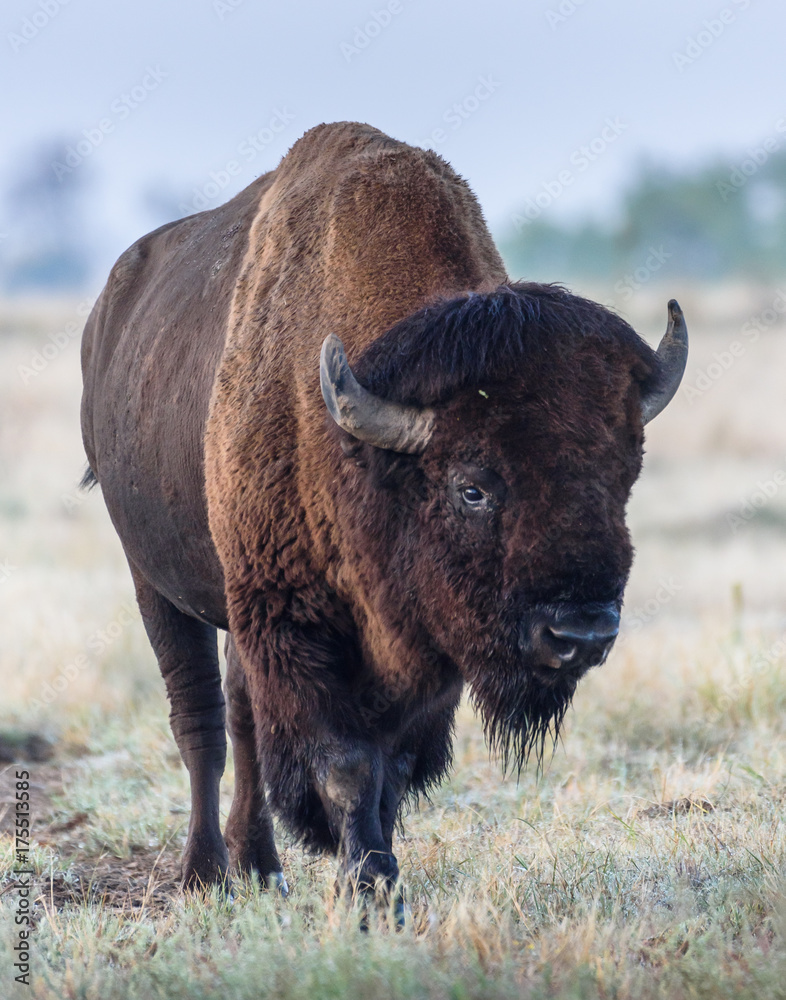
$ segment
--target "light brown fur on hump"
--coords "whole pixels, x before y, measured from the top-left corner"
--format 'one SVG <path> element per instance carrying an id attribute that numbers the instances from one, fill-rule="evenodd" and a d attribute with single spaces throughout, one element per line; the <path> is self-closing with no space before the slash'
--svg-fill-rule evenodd
<path id="1" fill-rule="evenodd" d="M 334 493 L 340 486 L 334 457 L 326 453 L 325 412 L 319 390 L 318 363 L 322 340 L 333 331 L 344 341 L 351 364 L 368 344 L 396 322 L 431 301 L 471 290 L 490 291 L 506 279 L 504 268 L 470 188 L 437 154 L 401 144 L 367 125 L 343 123 L 314 127 L 294 145 L 276 169 L 272 183 L 260 200 L 231 307 L 226 346 L 213 390 L 206 434 L 206 478 L 211 531 L 226 573 L 231 628 L 242 630 L 251 594 L 267 594 L 269 612 L 327 572 L 326 554 L 340 541 L 331 536 Z"/>

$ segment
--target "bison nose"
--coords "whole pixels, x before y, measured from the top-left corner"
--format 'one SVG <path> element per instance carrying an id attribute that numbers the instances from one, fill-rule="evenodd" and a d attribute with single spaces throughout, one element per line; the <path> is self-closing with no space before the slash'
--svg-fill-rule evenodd
<path id="1" fill-rule="evenodd" d="M 537 666 L 558 670 L 583 671 L 604 662 L 617 636 L 619 629 L 619 612 L 613 604 L 588 609 L 563 609 L 536 625 L 533 631 L 533 649 Z"/>

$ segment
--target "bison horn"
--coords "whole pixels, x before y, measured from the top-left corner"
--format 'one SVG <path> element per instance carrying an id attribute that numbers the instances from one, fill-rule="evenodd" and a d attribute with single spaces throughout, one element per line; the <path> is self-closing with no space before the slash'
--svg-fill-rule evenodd
<path id="1" fill-rule="evenodd" d="M 672 299 L 668 304 L 668 326 L 657 350 L 662 376 L 662 383 L 660 388 L 644 396 L 641 401 L 642 423 L 646 424 L 659 414 L 671 400 L 679 387 L 687 361 L 688 349 L 688 334 L 683 314 L 676 300 Z"/>
<path id="2" fill-rule="evenodd" d="M 336 423 L 355 438 L 380 448 L 402 453 L 419 454 L 424 451 L 432 435 L 435 416 L 433 410 L 400 404 L 377 396 L 364 389 L 356 380 L 348 363 L 342 341 L 331 333 L 323 342 L 320 361 L 320 380 L 322 395 L 329 412 Z"/>

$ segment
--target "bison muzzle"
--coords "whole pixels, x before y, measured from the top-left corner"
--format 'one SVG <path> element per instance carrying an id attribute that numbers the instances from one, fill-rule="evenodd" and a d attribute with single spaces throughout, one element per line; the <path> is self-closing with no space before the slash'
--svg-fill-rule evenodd
<path id="1" fill-rule="evenodd" d="M 517 768 L 557 730 L 582 674 L 604 661 L 613 643 L 632 556 L 624 509 L 642 462 L 643 428 L 674 396 L 685 365 L 688 339 L 679 306 L 670 301 L 668 329 L 656 353 L 617 315 L 560 287 L 510 281 L 470 188 L 437 154 L 400 143 L 365 125 L 343 123 L 312 128 L 275 168 L 221 207 L 171 223 L 140 240 L 118 260 L 86 326 L 83 343 L 83 434 L 87 457 L 129 561 L 142 618 L 167 686 L 173 733 L 191 779 L 192 810 L 182 867 L 185 886 L 223 882 L 230 867 L 284 884 L 270 816 L 275 812 L 306 847 L 339 853 L 342 881 L 365 890 L 397 883 L 392 833 L 404 802 L 439 782 L 450 767 L 454 714 L 467 685 L 492 747 Z M 226 757 L 226 727 L 234 744 L 235 792 L 223 838 L 219 826 L 219 785 Z M 217 629 L 226 631 L 225 703 L 217 654 Z"/>

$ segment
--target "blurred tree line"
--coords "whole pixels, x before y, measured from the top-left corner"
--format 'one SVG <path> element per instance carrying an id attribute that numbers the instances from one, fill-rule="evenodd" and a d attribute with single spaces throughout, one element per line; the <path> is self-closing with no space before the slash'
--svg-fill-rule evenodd
<path id="1" fill-rule="evenodd" d="M 92 247 L 87 239 L 87 232 L 91 227 L 85 224 L 91 176 L 89 171 L 75 171 L 59 178 L 52 167 L 60 152 L 60 143 L 52 141 L 33 147 L 24 156 L 4 191 L 0 243 L 0 287 L 8 293 L 39 289 L 58 291 L 82 290 L 90 277 Z"/>
<path id="2" fill-rule="evenodd" d="M 511 274 L 536 279 L 598 278 L 608 282 L 610 276 L 619 277 L 615 287 L 619 293 L 638 285 L 656 273 L 665 278 L 719 279 L 731 275 L 766 281 L 786 273 L 786 151 L 761 147 L 751 150 L 735 163 L 716 161 L 692 170 L 678 171 L 650 162 L 641 165 L 623 199 L 616 224 L 589 221 L 565 225 L 548 220 L 548 208 L 531 219 L 523 212 L 516 214 L 509 233 L 500 234 L 500 246 Z"/>
<path id="3" fill-rule="evenodd" d="M 612 283 L 623 301 L 652 276 L 712 280 L 732 275 L 766 281 L 786 273 L 786 148 L 780 149 L 780 136 L 750 150 L 735 163 L 717 160 L 691 170 L 674 170 L 652 162 L 641 163 L 624 196 L 615 222 L 589 221 L 566 223 L 551 220 L 546 190 L 514 216 L 507 232 L 496 233 L 511 275 L 543 280 L 597 279 Z M 0 199 L 0 290 L 11 293 L 30 290 L 81 291 L 91 282 L 105 278 L 106 252 L 99 249 L 94 208 L 96 175 L 88 168 L 59 173 L 52 168 L 62 150 L 62 143 L 52 142 L 31 148 L 19 162 Z M 140 235 L 149 228 L 145 215 L 156 225 L 182 214 L 165 184 L 158 200 L 150 187 L 139 191 Z"/>

